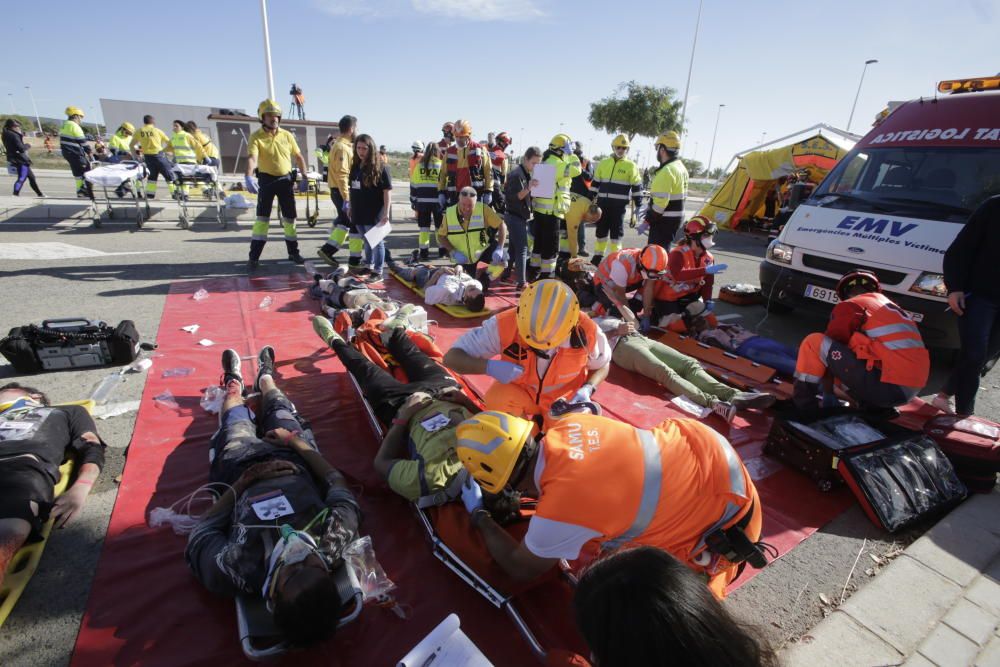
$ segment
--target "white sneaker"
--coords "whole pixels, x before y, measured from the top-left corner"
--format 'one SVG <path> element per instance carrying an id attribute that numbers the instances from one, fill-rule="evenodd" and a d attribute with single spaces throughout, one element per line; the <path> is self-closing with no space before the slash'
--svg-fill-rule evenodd
<path id="1" fill-rule="evenodd" d="M 382 331 L 381 336 L 383 344 L 387 346 L 390 338 L 394 329 L 399 328 L 410 328 L 409 317 L 419 306 L 408 303 L 401 306 L 394 316 L 382 322 Z"/>
<path id="2" fill-rule="evenodd" d="M 943 393 L 937 393 L 931 402 L 931 405 L 941 411 L 948 414 L 955 414 L 956 411 L 955 406 L 954 397 Z"/>
<path id="3" fill-rule="evenodd" d="M 715 413 L 723 417 L 723 418 L 727 423 L 731 423 L 736 416 L 737 408 L 730 403 L 717 400 L 711 404 L 711 410 Z"/>

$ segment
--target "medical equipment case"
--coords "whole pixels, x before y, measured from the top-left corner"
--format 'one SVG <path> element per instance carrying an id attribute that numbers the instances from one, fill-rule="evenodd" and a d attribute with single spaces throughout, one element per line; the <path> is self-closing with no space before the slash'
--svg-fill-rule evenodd
<path id="1" fill-rule="evenodd" d="M 1000 424 L 989 420 L 974 416 L 962 417 L 954 415 L 940 415 L 929 420 L 924 427 L 924 433 L 933 438 L 952 463 L 959 477 L 972 492 L 989 493 L 997 483 L 997 473 L 1000 473 Z"/>
<path id="2" fill-rule="evenodd" d="M 138 355 L 140 347 L 139 334 L 132 320 L 122 320 L 115 328 L 102 321 L 79 317 L 44 320 L 40 326 L 33 324 L 12 328 L 7 336 L 0 341 L 0 351 L 19 373 L 34 373 L 44 371 L 131 363 Z"/>

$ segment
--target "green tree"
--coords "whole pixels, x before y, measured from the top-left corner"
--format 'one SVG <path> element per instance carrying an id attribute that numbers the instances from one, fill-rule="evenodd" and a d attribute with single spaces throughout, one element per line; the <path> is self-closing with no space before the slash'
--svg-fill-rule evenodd
<path id="1" fill-rule="evenodd" d="M 692 159 L 681 157 L 680 159 L 688 171 L 690 176 L 695 177 L 701 177 L 705 166 L 699 161 Z"/>
<path id="2" fill-rule="evenodd" d="M 676 91 L 672 88 L 643 85 L 633 80 L 620 84 L 612 95 L 591 104 L 591 108 L 588 119 L 594 128 L 613 134 L 624 133 L 631 141 L 637 136 L 654 137 L 668 130 L 681 131 L 680 120 L 681 101 L 676 99 Z"/>

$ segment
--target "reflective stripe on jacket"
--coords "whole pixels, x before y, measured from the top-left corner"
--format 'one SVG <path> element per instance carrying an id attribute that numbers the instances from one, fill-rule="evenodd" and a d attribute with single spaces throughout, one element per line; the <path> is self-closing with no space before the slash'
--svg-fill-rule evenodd
<path id="1" fill-rule="evenodd" d="M 688 188 L 688 172 L 682 161 L 677 157 L 658 167 L 650 185 L 651 207 L 652 212 L 659 214 L 666 218 L 683 218 L 684 210 L 684 203 Z"/>
<path id="2" fill-rule="evenodd" d="M 573 394 L 585 383 L 589 373 L 587 366 L 590 353 L 598 338 L 597 325 L 585 314 L 581 313 L 578 325 L 571 335 L 570 347 L 558 347 L 543 376 L 539 378 L 536 353 L 521 336 L 517 328 L 517 309 L 512 308 L 495 315 L 501 346 L 501 359 L 521 365 L 526 371 L 511 383 L 527 391 L 537 405 L 548 407 L 556 400 Z"/>
<path id="3" fill-rule="evenodd" d="M 441 159 L 431 159 L 425 169 L 421 161 L 414 164 L 410 174 L 410 196 L 418 203 L 438 204 L 438 184 L 442 163 Z"/>
<path id="4" fill-rule="evenodd" d="M 484 146 L 472 141 L 462 149 L 455 144 L 450 146 L 444 154 L 445 168 L 439 173 L 439 191 L 446 193 L 453 198 L 462 187 L 472 186 L 480 197 L 484 192 L 491 191 L 493 185 L 492 168 L 486 166 L 489 162 Z"/>
<path id="5" fill-rule="evenodd" d="M 699 291 L 705 283 L 704 276 L 694 279 L 683 279 L 669 274 L 658 279 L 654 293 L 654 299 L 665 301 L 676 301 Z M 714 258 L 707 250 L 697 259 L 691 246 L 682 242 L 669 251 L 671 258 L 681 255 L 684 271 L 706 267 L 714 263 Z"/>
<path id="6" fill-rule="evenodd" d="M 628 159 L 618 159 L 614 156 L 603 159 L 597 166 L 591 186 L 591 192 L 597 196 L 599 205 L 604 206 L 625 206 L 630 198 L 638 206 L 642 188 L 642 180 L 640 172 L 635 163 Z"/>
<path id="7" fill-rule="evenodd" d="M 86 137 L 84 131 L 78 123 L 72 120 L 67 119 L 60 128 L 60 132 L 61 152 L 64 157 L 79 158 L 85 157 L 86 153 Z"/>
<path id="8" fill-rule="evenodd" d="M 907 314 L 882 293 L 867 293 L 852 297 L 849 301 L 865 309 L 865 319 L 860 330 L 851 335 L 848 345 L 858 358 L 868 360 L 869 370 L 877 363 L 881 365 L 881 378 L 883 382 L 908 387 L 923 388 L 927 382 L 930 366 L 929 355 L 917 326 Z"/>
<path id="9" fill-rule="evenodd" d="M 553 421 L 542 442 L 543 467 L 539 481 L 540 494 L 536 517 L 582 526 L 599 533 L 602 548 L 610 550 L 626 544 L 644 544 L 664 549 L 693 569 L 711 576 L 734 574 L 735 567 L 724 559 L 704 558 L 706 536 L 717 529 L 733 526 L 749 512 L 757 494 L 749 473 L 727 439 L 694 419 L 667 419 L 651 429 L 640 429 L 616 420 L 584 414 L 570 414 Z M 751 534 L 747 536 L 754 542 L 760 536 Z"/>
<path id="10" fill-rule="evenodd" d="M 175 162 L 179 164 L 195 164 L 199 162 L 198 157 L 199 150 L 196 147 L 196 142 L 193 136 L 185 131 L 180 131 L 173 134 L 170 139 L 170 144 L 173 150 L 174 158 Z"/>
<path id="11" fill-rule="evenodd" d="M 644 280 L 640 271 L 640 257 L 642 249 L 628 248 L 619 251 L 615 251 L 603 258 L 594 276 L 595 285 L 614 284 L 611 275 L 611 270 L 615 261 L 621 262 L 627 269 L 628 273 L 626 291 L 630 291 L 640 285 Z"/>
<path id="12" fill-rule="evenodd" d="M 532 208 L 535 213 L 550 215 L 563 219 L 571 203 L 569 193 L 571 183 L 573 178 L 579 175 L 582 171 L 579 159 L 576 155 L 562 156 L 552 154 L 543 160 L 542 164 L 552 164 L 555 168 L 555 189 L 551 198 L 533 197 L 532 202 Z"/>
<path id="13" fill-rule="evenodd" d="M 469 262 L 475 262 L 486 248 L 488 244 L 484 206 L 482 202 L 477 201 L 466 226 L 463 227 L 458 211 L 458 205 L 451 206 L 446 211 L 444 223 L 446 227 L 448 241 L 468 258 Z"/>

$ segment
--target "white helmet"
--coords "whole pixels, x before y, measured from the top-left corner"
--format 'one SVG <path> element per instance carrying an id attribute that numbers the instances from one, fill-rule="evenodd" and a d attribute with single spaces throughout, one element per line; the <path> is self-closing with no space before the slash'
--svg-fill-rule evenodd
<path id="1" fill-rule="evenodd" d="M 411 145 L 411 149 L 414 151 L 423 151 L 424 149 L 424 145 L 422 141 L 416 140 Z"/>

